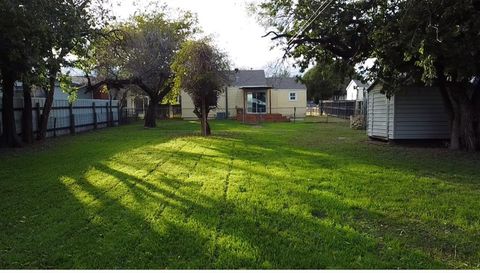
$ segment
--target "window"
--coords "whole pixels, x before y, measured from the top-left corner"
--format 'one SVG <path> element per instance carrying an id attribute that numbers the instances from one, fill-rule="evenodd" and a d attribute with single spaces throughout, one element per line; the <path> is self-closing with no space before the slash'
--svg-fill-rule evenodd
<path id="1" fill-rule="evenodd" d="M 247 95 L 247 112 L 250 113 L 266 113 L 266 92 L 248 92 Z"/>
<path id="2" fill-rule="evenodd" d="M 297 101 L 297 97 L 296 92 L 290 92 L 289 95 L 289 101 Z"/>

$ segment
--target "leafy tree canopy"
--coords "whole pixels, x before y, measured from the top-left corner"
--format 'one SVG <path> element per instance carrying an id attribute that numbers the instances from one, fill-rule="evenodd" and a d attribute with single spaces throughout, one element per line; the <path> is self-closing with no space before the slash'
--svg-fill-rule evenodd
<path id="1" fill-rule="evenodd" d="M 210 135 L 207 119 L 209 111 L 216 108 L 219 95 L 223 92 L 223 88 L 228 84 L 230 74 L 229 63 L 225 54 L 221 52 L 208 40 L 204 39 L 199 41 L 186 41 L 176 56 L 172 68 L 175 74 L 174 87 L 175 94 L 179 94 L 181 90 L 185 91 L 191 98 L 195 107 L 194 112 L 202 121 L 202 130 L 205 135 Z"/>
<path id="2" fill-rule="evenodd" d="M 361 63 L 369 58 L 376 58 L 376 63 L 369 73 L 375 80 L 382 81 L 385 93 L 392 94 L 397 92 L 401 86 L 415 84 L 436 85 L 440 89 L 450 120 L 452 149 L 464 148 L 468 150 L 476 150 L 480 148 L 480 94 L 472 88 L 473 79 L 480 74 L 480 19 L 480 4 L 478 0 L 366 0 L 362 1 L 336 0 L 317 1 L 313 0 L 267 0 L 258 5 L 257 14 L 271 30 L 268 34 L 279 46 L 284 48 L 289 56 L 294 57 L 303 68 L 332 54 L 338 59 L 353 64 Z"/>
<path id="3" fill-rule="evenodd" d="M 156 107 L 167 95 L 171 91 L 173 83 L 173 76 L 171 66 L 174 56 L 184 41 L 199 31 L 196 17 L 189 12 L 180 12 L 178 16 L 171 18 L 169 9 L 164 5 L 151 10 L 137 13 L 127 21 L 113 25 L 104 30 L 105 36 L 88 46 L 86 57 L 78 62 L 79 66 L 86 71 L 87 75 L 94 73 L 99 80 L 92 88 L 98 88 L 106 84 L 110 87 L 121 88 L 131 85 L 137 86 L 151 99 L 145 120 L 145 127 L 155 127 Z"/>
<path id="4" fill-rule="evenodd" d="M 361 79 L 360 75 L 355 71 L 354 67 L 343 62 L 337 62 L 332 59 L 327 59 L 322 62 L 320 62 L 310 69 L 301 77 L 301 81 L 307 86 L 307 95 L 309 100 L 312 100 L 318 103 L 319 100 L 323 100 L 330 99 L 332 96 L 344 94 L 346 85 L 352 78 Z"/>

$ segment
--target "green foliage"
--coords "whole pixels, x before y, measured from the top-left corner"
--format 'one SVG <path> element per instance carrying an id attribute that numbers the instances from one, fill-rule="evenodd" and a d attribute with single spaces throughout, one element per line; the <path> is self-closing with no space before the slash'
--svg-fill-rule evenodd
<path id="1" fill-rule="evenodd" d="M 347 1 L 349 0 L 333 1 L 321 12 L 314 13 L 319 7 L 331 1 L 304 0 L 295 4 L 290 0 L 267 0 L 258 7 L 257 14 L 265 24 L 275 31 L 273 39 L 286 50 L 288 55 L 297 58 L 300 65 L 305 68 L 311 63 L 322 59 L 331 54 L 353 64 L 362 62 L 369 58 L 376 58 L 377 62 L 371 71 L 371 77 L 383 80 L 387 87 L 395 89 L 399 84 L 432 83 L 437 80 L 436 66 L 441 65 L 445 67 L 445 77 L 451 81 L 467 82 L 480 73 L 480 37 L 477 32 L 480 27 L 480 10 L 476 1 L 466 0 L 429 1 L 405 0 L 389 1 L 385 0 Z M 319 16 L 302 32 L 302 28 L 315 13 Z"/>
<path id="2" fill-rule="evenodd" d="M 336 61 L 332 59 L 327 59 L 322 62 L 317 63 L 314 67 L 308 70 L 301 79 L 306 86 L 308 99 L 318 102 L 320 100 L 330 99 L 333 95 L 339 95 L 344 94 L 346 86 L 350 80 L 354 78 L 359 79 L 360 77 L 352 66 L 344 62 Z"/>
<path id="3" fill-rule="evenodd" d="M 92 0 L 76 1 L 50 0 L 22 1 L 5 0 L 0 3 L 1 52 L 0 57 L 0 69 L 13 72 L 18 78 L 24 74 L 36 75 L 40 75 L 42 70 L 48 70 L 49 75 L 56 76 L 62 66 L 69 64 L 67 56 L 72 53 L 81 53 L 80 48 L 87 44 L 90 39 L 97 34 L 98 29 L 105 24 L 99 20 L 99 15 L 104 13 L 102 7 Z"/>
<path id="4" fill-rule="evenodd" d="M 0 250 L 0 268 L 36 268 L 131 269 L 294 268 L 383 268 L 479 268 L 480 243 L 478 231 L 480 220 L 480 191 L 478 187 L 478 155 L 445 152 L 441 149 L 409 148 L 387 145 L 371 145 L 364 133 L 350 129 L 346 123 L 328 123 L 283 123 L 248 126 L 230 121 L 212 121 L 215 136 L 210 138 L 198 137 L 198 122 L 164 121 L 157 129 L 143 130 L 141 123 L 48 141 L 43 146 L 21 151 L 3 152 L 0 156 Z"/>
<path id="5" fill-rule="evenodd" d="M 66 74 L 62 74 L 59 76 L 59 80 L 61 91 L 67 94 L 68 94 L 68 99 L 70 103 L 73 103 L 77 98 L 77 92 L 79 88 L 73 85 L 72 79 L 68 73 Z"/>
<path id="6" fill-rule="evenodd" d="M 223 92 L 223 87 L 228 84 L 230 70 L 228 60 L 226 55 L 213 46 L 209 40 L 201 40 L 199 41 L 189 41 L 185 42 L 179 52 L 178 52 L 172 65 L 172 69 L 175 75 L 173 93 L 174 96 L 179 96 L 181 89 L 190 95 L 196 108 L 200 109 L 203 99 L 205 99 L 207 104 L 206 106 L 209 110 L 217 107 L 217 100 L 220 93 Z"/>
<path id="7" fill-rule="evenodd" d="M 161 98 L 171 90 L 172 75 L 170 67 L 175 54 L 186 39 L 199 32 L 196 17 L 189 12 L 182 11 L 175 17 L 171 17 L 169 9 L 165 6 L 159 6 L 146 11 L 138 12 L 126 22 L 115 24 L 103 30 L 103 35 L 86 47 L 87 56 L 78 62 L 80 68 L 90 74 L 95 74 L 99 80 L 119 80 L 134 79 L 142 84 L 142 90 L 152 97 L 158 97 L 160 93 L 164 93 Z"/>
<path id="8" fill-rule="evenodd" d="M 43 57 L 42 53 L 46 49 L 44 41 L 48 38 L 48 32 L 47 27 L 42 18 L 41 13 L 44 9 L 49 7 L 49 1 L 42 0 L 32 1 L 5 0 L 0 2 L 0 69 L 3 75 L 11 74 L 17 79 L 24 73 L 29 71 L 33 65 L 37 63 L 40 58 Z"/>
<path id="9" fill-rule="evenodd" d="M 260 21 L 273 31 L 271 36 L 278 46 L 284 49 L 287 55 L 296 59 L 301 68 L 306 69 L 311 63 L 334 55 L 353 64 L 361 62 L 370 57 L 371 47 L 369 40 L 369 35 L 373 28 L 372 17 L 376 12 L 374 1 L 326 1 L 306 0 L 302 1 L 284 0 L 266 0 L 261 3 L 256 11 Z M 315 20 L 310 20 L 316 15 Z"/>

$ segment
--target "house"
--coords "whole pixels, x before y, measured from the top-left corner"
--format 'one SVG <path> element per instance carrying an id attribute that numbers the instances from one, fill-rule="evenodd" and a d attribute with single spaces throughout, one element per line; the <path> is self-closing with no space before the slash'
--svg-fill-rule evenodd
<path id="1" fill-rule="evenodd" d="M 86 92 L 86 87 L 77 82 L 73 81 L 73 85 L 79 88 L 77 92 L 77 99 L 93 99 L 92 94 Z M 57 81 L 54 88 L 54 100 L 68 100 L 68 94 L 62 91 L 61 87 L 59 82 Z M 15 83 L 14 96 L 16 98 L 23 98 L 23 86 L 22 82 L 17 81 Z M 33 87 L 32 90 L 32 95 L 31 93 L 32 98 L 45 98 L 46 94 L 44 90 L 40 88 Z M 2 95 L 0 91 L 0 98 Z M 1 92 L 1 86 L 0 89 Z"/>
<path id="2" fill-rule="evenodd" d="M 389 98 L 382 92 L 382 83 L 376 82 L 368 89 L 367 106 L 367 133 L 370 138 L 389 140 L 441 140 L 449 138 L 449 123 L 447 114 L 439 90 L 433 87 L 415 87 L 413 86 L 405 87 L 399 92 Z"/>
<path id="3" fill-rule="evenodd" d="M 365 94 L 368 88 L 368 84 L 362 83 L 360 80 L 352 79 L 346 88 L 347 93 L 346 100 L 359 101 L 364 101 Z"/>
<path id="4" fill-rule="evenodd" d="M 287 121 L 293 118 L 300 119 L 305 118 L 307 100 L 306 87 L 302 84 L 296 82 L 295 78 L 284 77 L 278 78 L 266 78 L 264 70 L 236 70 L 231 72 L 231 84 L 225 87 L 224 92 L 219 96 L 217 109 L 209 113 L 209 118 L 233 118 L 246 122 L 269 121 Z M 193 113 L 194 107 L 193 102 L 187 93 L 181 92 L 182 119 L 197 119 L 197 116 Z"/>

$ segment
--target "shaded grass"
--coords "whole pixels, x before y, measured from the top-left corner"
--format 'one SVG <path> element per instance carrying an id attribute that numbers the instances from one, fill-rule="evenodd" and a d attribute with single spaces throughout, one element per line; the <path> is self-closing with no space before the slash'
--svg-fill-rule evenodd
<path id="1" fill-rule="evenodd" d="M 41 147 L 0 155 L 0 268 L 480 268 L 480 217 L 479 156 L 434 149 L 409 148 L 368 142 L 363 132 L 350 130 L 343 122 L 263 124 L 259 126 L 250 126 L 228 121 L 212 123 L 215 136 L 208 138 L 198 137 L 198 122 L 169 121 L 159 123 L 159 129 L 144 130 L 141 125 L 132 125 L 54 140 Z"/>

